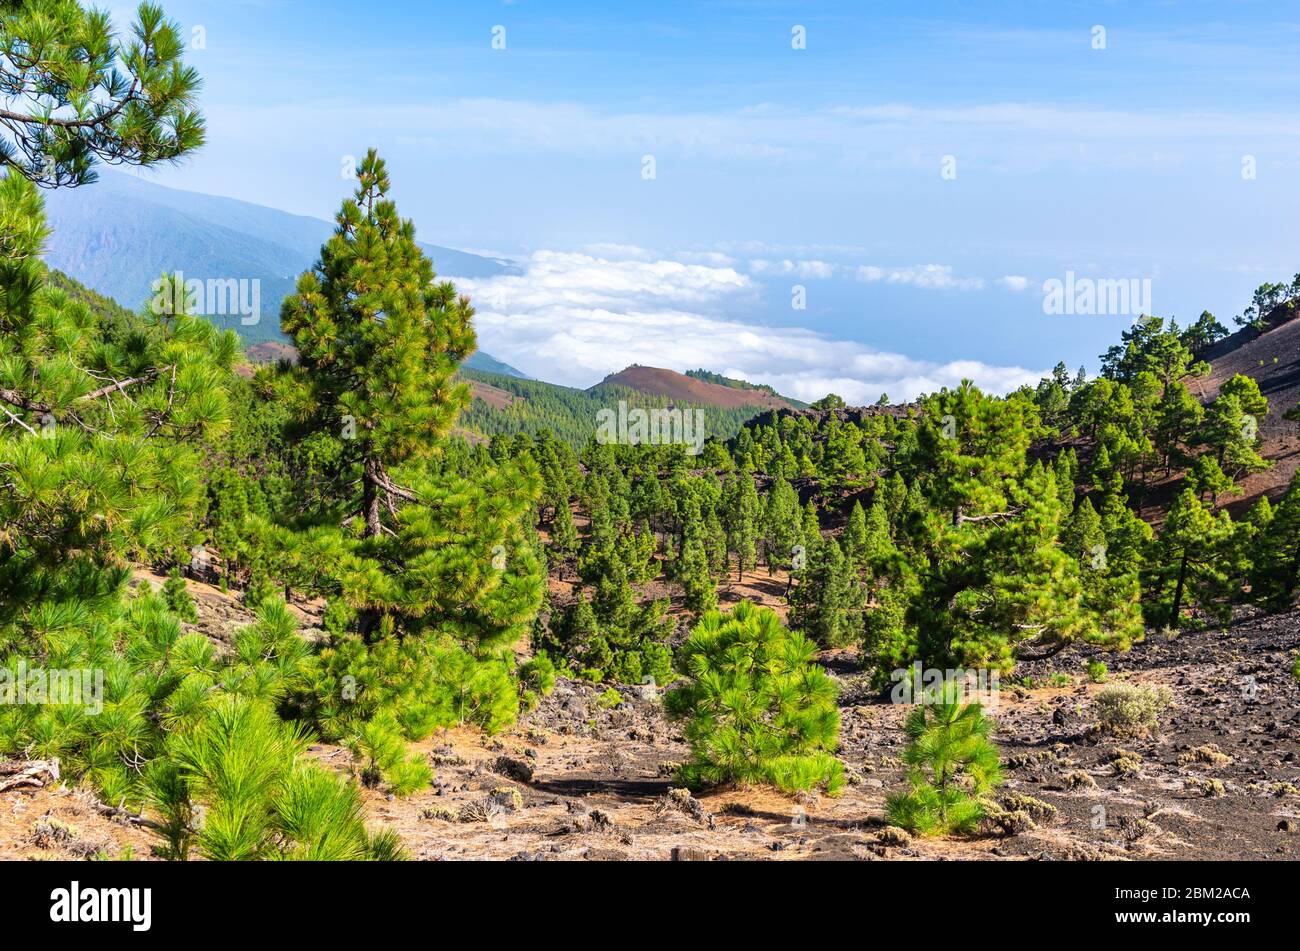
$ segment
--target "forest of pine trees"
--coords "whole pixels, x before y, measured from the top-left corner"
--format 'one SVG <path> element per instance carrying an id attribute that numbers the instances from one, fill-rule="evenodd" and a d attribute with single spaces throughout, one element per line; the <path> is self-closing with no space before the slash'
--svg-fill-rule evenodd
<path id="1" fill-rule="evenodd" d="M 563 676 L 601 683 L 673 687 L 667 706 L 693 747 L 681 776 L 690 783 L 761 782 L 789 791 L 842 785 L 834 686 L 815 662 L 819 650 L 847 647 L 880 685 L 911 663 L 1002 671 L 1085 644 L 1121 652 L 1154 630 L 1227 624 L 1239 605 L 1288 611 L 1300 587 L 1300 477 L 1275 500 L 1262 497 L 1234 520 L 1222 504 L 1264 468 L 1257 423 L 1271 408 L 1253 378 L 1235 375 L 1204 403 L 1191 385 L 1209 369 L 1199 354 L 1226 333 L 1209 313 L 1187 330 L 1153 316 L 1138 321 L 1103 357 L 1098 379 L 1058 368 L 1038 385 L 998 398 L 966 383 L 905 406 L 846 411 L 838 398 L 747 422 L 712 410 L 717 431 L 698 457 L 679 446 L 598 444 L 591 407 L 620 393 L 549 398 L 526 380 L 511 383 L 530 409 L 498 416 L 472 406 L 460 363 L 476 349 L 472 302 L 436 275 L 394 202 L 384 160 L 367 153 L 318 260 L 284 304 L 280 322 L 300 357 L 241 377 L 239 340 L 191 314 L 124 311 L 47 269 L 39 256 L 47 232 L 38 185 L 92 184 L 97 160 L 149 165 L 195 149 L 203 138 L 174 27 L 145 7 L 139 40 L 148 97 L 53 53 L 40 67 L 65 83 L 27 79 L 38 93 L 75 104 L 78 84 L 123 96 L 119 112 L 89 104 L 86 126 L 33 126 L 0 181 L 0 657 L 10 671 L 24 663 L 107 670 L 105 716 L 58 707 L 0 705 L 0 755 L 56 756 L 107 803 L 158 817 L 170 857 L 392 858 L 397 844 L 366 829 L 353 785 L 303 756 L 313 736 L 350 748 L 358 781 L 405 796 L 429 785 L 430 769 L 407 746 L 451 725 L 501 731 Z M 911 755 L 915 784 L 890 807 L 924 827 L 967 829 L 977 810 L 950 786 L 953 768 L 978 773 L 980 789 L 998 781 L 979 710 L 948 705 L 908 722 L 913 741 L 961 729 L 981 742 L 953 767 Z M 255 618 L 221 654 L 195 630 L 186 577 L 239 593 Z M 324 601 L 322 637 L 302 639 L 287 602 Z M 74 30 L 103 29 L 75 4 L 46 4 Z M 129 584 L 138 565 L 169 576 L 160 594 Z M 1250 324 L 1292 299 L 1279 291 L 1252 304 Z M 3 12 L 8 37 L 38 27 Z M 492 439 L 463 438 L 466 424 Z"/>

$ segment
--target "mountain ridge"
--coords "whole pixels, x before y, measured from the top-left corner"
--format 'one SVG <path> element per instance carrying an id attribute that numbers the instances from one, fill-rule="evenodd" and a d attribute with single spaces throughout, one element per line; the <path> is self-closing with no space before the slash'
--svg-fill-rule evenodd
<path id="1" fill-rule="evenodd" d="M 93 188 L 50 192 L 44 201 L 52 232 L 45 256 L 47 263 L 92 289 L 129 307 L 139 307 L 151 298 L 153 282 L 164 272 L 182 271 L 186 278 L 258 281 L 259 309 L 254 323 L 243 323 L 237 316 L 211 315 L 213 322 L 236 330 L 247 344 L 285 339 L 279 331 L 279 302 L 293 291 L 299 275 L 310 268 L 335 228 L 331 221 L 293 214 L 240 200 L 168 188 L 124 174 L 105 174 Z M 487 277 L 518 272 L 513 263 L 421 242 L 439 274 L 452 278 Z"/>
<path id="2" fill-rule="evenodd" d="M 709 406 L 722 409 L 737 409 L 747 407 L 762 409 L 795 409 L 795 403 L 760 389 L 740 388 L 714 383 L 668 369 L 634 364 L 616 373 L 610 374 L 585 392 L 598 394 L 603 388 L 622 387 L 650 395 L 663 397 L 699 406 Z"/>

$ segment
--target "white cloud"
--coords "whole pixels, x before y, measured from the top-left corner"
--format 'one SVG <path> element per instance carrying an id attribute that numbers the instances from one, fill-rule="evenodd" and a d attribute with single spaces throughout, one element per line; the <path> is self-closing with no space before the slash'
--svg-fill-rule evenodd
<path id="1" fill-rule="evenodd" d="M 796 261 L 789 259 L 774 261 L 763 259 L 755 259 L 750 262 L 749 267 L 751 273 L 758 274 L 792 275 L 807 279 L 830 279 L 834 274 L 836 265 L 820 260 L 802 260 Z"/>
<path id="2" fill-rule="evenodd" d="M 978 290 L 984 287 L 984 279 L 976 277 L 957 277 L 950 265 L 926 264 L 903 267 L 883 267 L 871 265 L 863 265 L 856 268 L 853 274 L 857 280 L 867 283 L 883 282 L 909 285 L 924 289 L 949 290 Z"/>
<path id="3" fill-rule="evenodd" d="M 671 254 L 672 259 L 686 263 L 701 264 L 716 267 L 732 267 L 736 263 L 734 258 L 724 253 L 717 251 L 684 251 Z"/>
<path id="4" fill-rule="evenodd" d="M 969 378 L 987 390 L 1001 393 L 1038 380 L 1044 372 L 964 360 L 941 364 L 876 350 L 853 341 L 837 340 L 798 327 L 762 327 L 718 315 L 726 305 L 756 291 L 751 279 L 728 266 L 711 267 L 670 260 L 651 261 L 542 250 L 523 262 L 523 274 L 480 279 L 458 279 L 458 286 L 473 297 L 482 349 L 537 377 L 583 388 L 633 363 L 683 370 L 701 366 L 758 383 L 767 383 L 795 399 L 814 400 L 833 390 L 854 404 L 872 402 L 884 391 L 894 400 L 910 399 Z"/>
<path id="5" fill-rule="evenodd" d="M 1014 292 L 1022 292 L 1028 289 L 1031 285 L 1031 281 L 1028 277 L 1017 275 L 1007 275 L 997 279 L 996 283 L 1005 288 Z"/>

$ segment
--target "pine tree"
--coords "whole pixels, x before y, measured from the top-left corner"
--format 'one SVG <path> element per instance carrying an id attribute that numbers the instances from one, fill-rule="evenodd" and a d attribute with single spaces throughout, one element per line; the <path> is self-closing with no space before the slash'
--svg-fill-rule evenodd
<path id="1" fill-rule="evenodd" d="M 371 150 L 359 165 L 355 197 L 344 202 L 317 265 L 299 279 L 297 291 L 282 304 L 282 326 L 294 339 L 300 362 L 290 372 L 312 414 L 303 427 L 317 439 L 328 440 L 338 454 L 335 491 L 343 523 L 360 526 L 344 540 L 347 553 L 334 586 L 357 611 L 357 630 L 367 640 L 422 631 L 449 636 L 477 654 L 491 653 L 517 641 L 525 632 L 541 601 L 541 560 L 524 527 L 542 491 L 536 462 L 529 453 L 470 478 L 449 478 L 429 468 L 444 448 L 443 439 L 468 401 L 468 387 L 454 377 L 460 362 L 474 350 L 473 309 L 449 282 L 435 283 L 432 265 L 417 244 L 413 224 L 400 218 L 388 194 L 390 181 L 383 161 Z"/>
<path id="2" fill-rule="evenodd" d="M 1188 456 L 1184 448 L 1199 425 L 1204 414 L 1201 404 L 1182 382 L 1174 382 L 1165 390 L 1164 395 L 1155 412 L 1155 445 L 1161 456 L 1161 463 L 1167 474 L 1175 468 L 1182 468 L 1188 461 Z"/>
<path id="3" fill-rule="evenodd" d="M 186 581 L 182 576 L 179 567 L 174 567 L 170 573 L 161 590 L 161 594 L 169 609 L 181 620 L 191 622 L 197 621 L 198 617 L 194 602 L 188 591 Z"/>
<path id="4" fill-rule="evenodd" d="M 1199 319 L 1185 330 L 1181 337 L 1182 342 L 1194 353 L 1204 350 L 1228 335 L 1228 330 L 1208 311 L 1203 311 Z"/>
<path id="5" fill-rule="evenodd" d="M 1188 487 L 1194 491 L 1199 499 L 1204 499 L 1208 494 L 1211 507 L 1217 505 L 1219 496 L 1235 490 L 1235 482 L 1224 473 L 1216 457 L 1207 453 L 1197 459 L 1187 479 Z"/>
<path id="6" fill-rule="evenodd" d="M 550 528 L 550 548 L 557 554 L 558 578 L 563 581 L 565 561 L 578 551 L 579 545 L 578 535 L 567 498 L 557 503 Z"/>
<path id="7" fill-rule="evenodd" d="M 0 645 L 10 624 L 22 625 L 38 602 L 61 603 L 79 617 L 116 604 L 125 584 L 127 560 L 189 557 L 188 541 L 203 504 L 198 446 L 221 435 L 229 421 L 228 389 L 238 346 L 236 335 L 181 312 L 134 318 L 115 340 L 103 340 L 97 320 L 85 303 L 50 285 L 40 256 L 47 233 L 42 201 L 35 187 L 19 174 L 0 179 L 0 447 L 0 617 Z"/>
<path id="8" fill-rule="evenodd" d="M 1082 565 L 1095 570 L 1105 566 L 1106 537 L 1102 528 L 1102 521 L 1090 499 L 1084 498 L 1070 516 L 1062 530 L 1061 539 L 1063 547 Z"/>
<path id="9" fill-rule="evenodd" d="M 1271 465 L 1258 454 L 1259 439 L 1258 435 L 1259 421 L 1268 413 L 1269 405 L 1267 398 L 1262 395 L 1256 380 L 1239 374 L 1226 381 L 1206 413 L 1201 435 L 1202 442 L 1209 447 L 1218 466 L 1230 481 L 1249 473 L 1266 469 Z"/>
<path id="10" fill-rule="evenodd" d="M 724 492 L 723 503 L 725 516 L 724 521 L 728 548 L 735 553 L 737 561 L 737 581 L 743 580 L 744 570 L 755 568 L 757 557 L 756 545 L 759 534 L 760 505 L 752 475 L 746 470 L 742 470 L 728 483 Z"/>
<path id="11" fill-rule="evenodd" d="M 802 518 L 797 493 L 785 478 L 778 477 L 766 495 L 763 517 L 764 552 L 770 575 L 780 567 L 790 570 L 796 547 L 802 542 Z"/>
<path id="12" fill-rule="evenodd" d="M 1286 610 L 1291 606 L 1300 587 L 1300 475 L 1295 475 L 1286 492 L 1260 526 L 1251 572 L 1252 596 L 1259 603 L 1271 610 Z"/>
<path id="13" fill-rule="evenodd" d="M 858 563 L 870 572 L 874 580 L 879 581 L 887 578 L 896 566 L 899 553 L 893 540 L 888 516 L 885 506 L 881 501 L 876 501 L 867 512 L 864 521 L 864 533 L 861 551 L 857 558 Z"/>
<path id="14" fill-rule="evenodd" d="M 833 755 L 838 744 L 839 722 L 835 684 L 814 661 L 816 648 L 809 640 L 787 630 L 773 611 L 743 601 L 730 613 L 707 612 L 679 651 L 677 666 L 688 682 L 665 695 L 668 717 L 683 723 L 692 758 L 682 767 L 682 779 L 689 785 L 730 782 L 771 784 L 786 792 L 823 788 L 834 795 L 844 784 L 844 767 Z"/>
<path id="15" fill-rule="evenodd" d="M 1123 487 L 1123 481 L 1119 473 L 1113 473 L 1107 483 L 1100 510 L 1106 547 L 1106 559 L 1108 570 L 1113 574 L 1125 574 L 1138 571 L 1144 564 L 1153 535 L 1150 525 L 1135 515 L 1129 507 Z"/>
<path id="16" fill-rule="evenodd" d="M 841 541 L 845 554 L 856 562 L 860 563 L 864 555 L 867 544 L 867 529 L 865 512 L 859 500 L 855 500 L 849 515 Z"/>
<path id="17" fill-rule="evenodd" d="M 981 704 L 960 704 L 955 688 L 949 685 L 941 696 L 915 707 L 906 719 L 905 732 L 910 742 L 902 759 L 910 767 L 908 792 L 889 796 L 886 813 L 893 824 L 919 835 L 942 835 L 973 832 L 986 811 L 982 800 L 1003 781 L 998 749 L 989 738 L 995 725 L 983 715 Z"/>
<path id="18" fill-rule="evenodd" d="M 1227 577 L 1219 558 L 1221 545 L 1232 536 L 1232 524 L 1225 511 L 1217 521 L 1203 506 L 1191 489 L 1185 489 L 1172 506 L 1158 542 L 1158 559 L 1152 567 L 1157 580 L 1154 589 L 1161 598 L 1172 587 L 1168 604 L 1159 614 L 1170 627 L 1181 627 L 1183 609 L 1189 600 L 1204 610 L 1214 612 L 1216 602 L 1223 598 Z"/>
<path id="19" fill-rule="evenodd" d="M 929 545 L 944 557 L 934 559 L 923 581 L 923 590 L 910 616 L 917 630 L 919 656 L 927 665 L 943 668 L 954 666 L 989 667 L 1008 671 L 1018 659 L 1045 658 L 1078 640 L 1095 640 L 1099 634 L 1095 616 L 1087 609 L 1079 564 L 1057 544 L 1064 516 L 1052 473 L 1035 462 L 1021 484 L 1012 484 L 1007 491 L 1015 516 L 967 522 L 946 529 Z"/>
<path id="20" fill-rule="evenodd" d="M 815 551 L 803 580 L 792 596 L 793 625 L 824 647 L 837 647 L 856 642 L 860 639 L 861 593 L 853 564 L 845 556 L 837 539 L 828 537 Z"/>
<path id="21" fill-rule="evenodd" d="M 431 456 L 469 399 L 468 387 L 454 376 L 461 361 L 474 351 L 473 309 L 448 281 L 435 285 L 432 264 L 417 245 L 413 223 L 400 218 L 388 193 L 391 186 L 384 162 L 371 149 L 356 171 L 358 184 L 354 198 L 342 203 L 333 237 L 323 246 L 318 264 L 299 279 L 297 289 L 282 305 L 282 326 L 298 348 L 300 375 L 309 383 L 315 403 L 317 429 L 343 435 L 343 451 L 359 474 L 355 514 L 364 520 L 364 537 L 378 538 L 399 501 L 411 501 L 413 493 L 392 481 L 394 468 Z"/>
<path id="22" fill-rule="evenodd" d="M 717 602 L 716 589 L 711 574 L 703 540 L 698 533 L 690 533 L 687 537 L 676 565 L 676 576 L 684 591 L 685 605 L 692 613 L 699 615 L 714 608 Z"/>
<path id="23" fill-rule="evenodd" d="M 401 852 L 392 836 L 376 837 L 366 833 L 362 803 L 355 787 L 304 757 L 308 741 L 303 730 L 279 721 L 266 705 L 240 697 L 223 697 L 197 718 L 193 728 L 170 735 L 166 756 L 149 763 L 148 780 L 151 801 L 164 817 L 174 858 L 185 858 L 193 846 L 207 859 L 222 861 L 271 859 L 348 860 L 396 857 Z M 200 806 L 204 821 L 194 821 Z"/>
<path id="24" fill-rule="evenodd" d="M 1143 626 L 1140 606 L 1141 588 L 1136 567 L 1122 558 L 1112 562 L 1103 519 L 1096 511 L 1090 499 L 1085 498 L 1065 525 L 1061 538 L 1063 548 L 1078 561 L 1084 593 L 1083 606 L 1097 619 L 1097 631 L 1090 640 L 1106 648 L 1126 649 L 1142 634 Z"/>
<path id="25" fill-rule="evenodd" d="M 912 465 L 927 476 L 931 504 L 948 512 L 954 526 L 967 516 L 982 517 L 1002 510 L 1006 503 L 1005 487 L 1009 479 L 1017 478 L 1024 471 L 1026 451 L 1033 432 L 1032 403 L 989 398 L 967 380 L 958 389 L 934 395 L 925 401 L 926 414 L 918 430 L 918 453 Z"/>

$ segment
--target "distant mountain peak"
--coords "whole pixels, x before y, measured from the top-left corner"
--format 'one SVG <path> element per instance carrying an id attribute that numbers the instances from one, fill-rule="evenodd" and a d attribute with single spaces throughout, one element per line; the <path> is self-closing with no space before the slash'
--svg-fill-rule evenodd
<path id="1" fill-rule="evenodd" d="M 691 404 L 731 409 L 743 407 L 753 407 L 766 409 L 795 408 L 793 403 L 775 394 L 761 389 L 720 384 L 668 369 L 633 364 L 623 370 L 608 376 L 590 390 L 595 391 L 603 387 L 618 386 Z"/>

